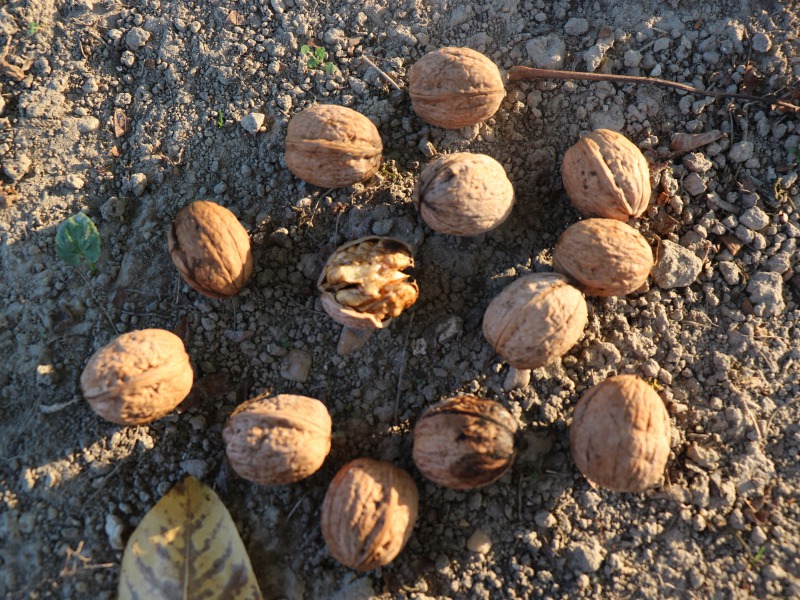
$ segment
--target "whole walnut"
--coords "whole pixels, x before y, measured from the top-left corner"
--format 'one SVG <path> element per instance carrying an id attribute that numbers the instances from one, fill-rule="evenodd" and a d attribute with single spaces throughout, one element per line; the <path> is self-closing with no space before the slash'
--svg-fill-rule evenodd
<path id="1" fill-rule="evenodd" d="M 408 76 L 410 96 L 415 113 L 423 120 L 437 127 L 456 129 L 477 124 L 493 116 L 498 109 L 505 95 L 505 89 L 499 69 L 488 57 L 470 48 L 444 47 L 426 54 L 410 68 Z"/>
<path id="2" fill-rule="evenodd" d="M 186 283 L 198 292 L 213 298 L 222 298 L 235 295 L 244 287 L 252 274 L 253 260 L 248 233 L 230 210 L 210 201 L 195 201 L 179 211 L 168 232 L 168 247 L 172 259 Z"/>
<path id="3" fill-rule="evenodd" d="M 514 190 L 502 165 L 489 156 L 464 152 L 442 156 L 424 168 L 413 190 L 413 201 L 422 218 L 431 229 L 444 234 L 472 236 L 487 232 L 503 223 L 511 212 L 514 201 Z"/>
<path id="4" fill-rule="evenodd" d="M 167 415 L 183 401 L 191 390 L 193 382 L 193 371 L 182 340 L 171 332 L 159 329 L 145 329 L 122 334 L 99 349 L 91 356 L 80 377 L 82 392 L 94 411 L 103 418 L 121 425 L 138 425 L 148 423 Z"/>
<path id="5" fill-rule="evenodd" d="M 637 146 L 621 134 L 611 130 L 599 129 L 584 136 L 564 154 L 561 171 L 565 190 L 573 206 L 585 217 L 602 217 L 626 221 L 631 217 L 638 217 L 646 210 L 651 196 L 650 176 L 647 160 Z"/>
<path id="6" fill-rule="evenodd" d="M 388 462 L 362 458 L 349 462 L 340 469 L 331 482 L 324 498 L 321 511 L 321 529 L 330 553 L 344 565 L 358 570 L 367 571 L 389 564 L 399 553 L 410 538 L 418 513 L 418 493 L 415 483 L 408 473 Z"/>
<path id="7" fill-rule="evenodd" d="M 664 403 L 651 386 L 634 374 L 611 377 L 587 390 L 577 403 L 570 431 L 570 446 L 573 459 L 580 472 L 595 484 L 614 491 L 631 492 L 641 491 L 657 483 L 663 474 L 670 452 L 670 422 Z"/>
<path id="8" fill-rule="evenodd" d="M 588 318 L 588 311 L 585 299 L 580 291 L 569 283 L 565 276 L 555 273 L 533 273 L 517 279 L 501 291 L 488 306 L 483 319 L 483 333 L 496 352 L 513 367 L 519 369 L 534 369 L 549 363 L 566 353 L 580 339 Z"/>
<path id="9" fill-rule="evenodd" d="M 613 296 L 624 295 L 634 292 L 644 284 L 654 264 L 653 253 L 645 238 L 635 229 L 618 220 L 593 218 L 577 222 L 566 229 L 559 238 L 553 252 L 553 270 L 571 277 L 584 294 L 598 296 Z"/>
<path id="10" fill-rule="evenodd" d="M 418 286 L 405 271 L 415 266 L 410 246 L 398 240 L 375 236 L 368 236 L 344 244 L 335 250 L 325 264 L 317 284 L 321 297 L 321 302 L 326 313 L 339 323 L 354 329 L 379 329 L 385 327 L 404 310 L 414 304 L 418 296 Z"/>
<path id="11" fill-rule="evenodd" d="M 296 114 L 289 121 L 285 143 L 285 162 L 290 171 L 301 180 L 323 188 L 336 188 L 345 187 L 369 178 L 378 171 L 382 158 L 382 142 L 376 126 L 365 116 L 352 109 L 341 106 L 324 104 L 311 107 Z"/>
<path id="12" fill-rule="evenodd" d="M 318 400 L 300 395 L 282 394 L 272 397 L 265 393 L 240 404 L 229 417 L 223 429 L 223 438 L 226 445 L 226 454 L 233 469 L 239 476 L 256 483 L 268 485 L 289 483 L 301 480 L 316 472 L 322 465 L 331 448 L 332 420 L 324 404 Z"/>
<path id="13" fill-rule="evenodd" d="M 457 489 L 472 489 L 487 485 L 501 478 L 512 466 L 516 454 L 514 436 L 517 430 L 517 421 L 500 403 L 472 396 L 464 395 L 441 401 L 427 408 L 415 426 L 413 432 L 413 459 L 420 472 L 428 479 L 441 486 Z"/>

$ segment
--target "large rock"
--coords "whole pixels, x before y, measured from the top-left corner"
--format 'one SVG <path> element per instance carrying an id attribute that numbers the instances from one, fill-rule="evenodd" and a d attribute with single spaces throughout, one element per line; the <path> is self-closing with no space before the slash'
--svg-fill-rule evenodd
<path id="1" fill-rule="evenodd" d="M 666 240 L 662 240 L 658 259 L 652 270 L 651 274 L 656 284 L 663 289 L 669 289 L 679 287 L 685 287 L 693 283 L 701 271 L 703 264 L 702 260 L 692 251 L 676 243 Z"/>

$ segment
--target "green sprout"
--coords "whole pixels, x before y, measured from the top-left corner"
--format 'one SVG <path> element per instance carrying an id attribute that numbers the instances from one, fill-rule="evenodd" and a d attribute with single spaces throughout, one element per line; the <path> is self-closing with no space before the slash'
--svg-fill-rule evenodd
<path id="1" fill-rule="evenodd" d="M 766 550 L 766 544 L 762 545 L 754 556 L 752 560 L 754 563 L 758 562 L 762 559 L 765 554 Z"/>
<path id="2" fill-rule="evenodd" d="M 55 240 L 56 244 L 56 251 L 59 258 L 69 265 L 78 266 L 81 258 L 85 259 L 93 270 L 100 256 L 100 237 L 95 225 L 89 217 L 82 213 L 77 213 L 61 223 L 57 231 Z"/>
<path id="3" fill-rule="evenodd" d="M 303 45 L 300 50 L 301 55 L 306 58 L 306 65 L 311 69 L 322 68 L 325 73 L 329 75 L 333 74 L 336 68 L 332 62 L 326 60 L 328 56 L 328 54 L 324 47 L 312 47 L 308 45 Z"/>
<path id="4" fill-rule="evenodd" d="M 32 36 L 39 32 L 40 27 L 39 23 L 34 21 L 35 22 L 30 22 L 28 25 L 27 32 L 29 36 Z"/>
<path id="5" fill-rule="evenodd" d="M 221 128 L 224 126 L 225 119 L 224 118 L 223 113 L 221 109 L 218 109 L 217 116 L 217 120 L 216 122 L 218 127 Z"/>

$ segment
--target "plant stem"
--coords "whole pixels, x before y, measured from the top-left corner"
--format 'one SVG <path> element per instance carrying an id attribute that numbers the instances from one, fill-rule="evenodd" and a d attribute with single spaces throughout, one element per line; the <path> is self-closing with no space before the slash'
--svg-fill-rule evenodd
<path id="1" fill-rule="evenodd" d="M 708 90 L 702 90 L 690 85 L 666 80 L 658 78 L 635 76 L 542 69 L 521 66 L 511 67 L 508 73 L 509 81 L 545 79 L 604 81 L 623 83 L 648 84 L 669 87 L 691 93 L 718 98 L 729 98 L 770 104 L 783 109 L 794 112 L 800 111 L 800 106 L 779 99 L 773 96 L 756 96 L 739 93 L 731 93 Z"/>

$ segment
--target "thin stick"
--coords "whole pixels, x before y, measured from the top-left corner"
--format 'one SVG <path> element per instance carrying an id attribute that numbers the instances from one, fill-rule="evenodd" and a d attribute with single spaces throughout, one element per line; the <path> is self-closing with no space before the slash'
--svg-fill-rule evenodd
<path id="1" fill-rule="evenodd" d="M 396 90 L 401 90 L 401 87 L 386 73 L 382 70 L 372 61 L 365 55 L 361 55 L 361 58 L 371 66 L 376 69 L 378 73 L 392 85 Z"/>
<path id="2" fill-rule="evenodd" d="M 621 75 L 542 69 L 521 66 L 511 67 L 508 73 L 509 81 L 548 79 L 603 81 L 622 83 L 649 84 L 665 86 L 695 94 L 703 95 L 717 98 L 731 98 L 769 104 L 795 112 L 800 111 L 800 106 L 779 99 L 773 96 L 755 96 L 747 94 L 702 90 L 690 85 L 656 78 L 626 75 Z"/>

